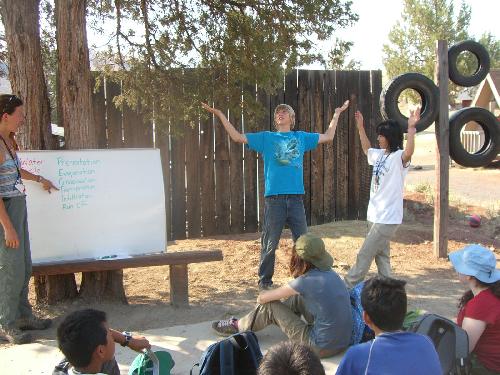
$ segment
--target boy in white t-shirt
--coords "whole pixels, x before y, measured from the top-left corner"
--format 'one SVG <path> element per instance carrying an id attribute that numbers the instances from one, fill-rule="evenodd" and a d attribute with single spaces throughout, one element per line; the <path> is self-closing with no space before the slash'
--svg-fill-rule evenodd
<path id="1" fill-rule="evenodd" d="M 403 199 L 404 181 L 414 149 L 414 145 L 416 130 L 416 124 L 420 118 L 420 107 L 414 111 L 410 111 L 410 116 L 408 120 L 408 133 L 406 146 L 403 150 L 403 132 L 400 125 L 392 120 L 384 121 L 377 126 L 377 139 L 379 143 L 380 149 L 372 148 L 364 128 L 363 115 L 357 110 L 355 117 L 363 152 L 367 155 L 368 163 L 373 166 L 370 194 L 370 199 L 367 214 L 367 220 L 372 223 L 370 230 L 357 256 L 356 262 L 345 277 L 346 285 L 350 288 L 363 281 L 374 258 L 379 272 L 380 276 L 391 277 L 390 258 L 390 241 L 403 219 Z"/>

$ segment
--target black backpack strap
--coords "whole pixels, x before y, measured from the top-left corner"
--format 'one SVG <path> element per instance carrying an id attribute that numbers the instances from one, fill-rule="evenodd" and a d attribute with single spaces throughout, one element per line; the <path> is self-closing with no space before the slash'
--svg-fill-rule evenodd
<path id="1" fill-rule="evenodd" d="M 199 367 L 200 365 L 201 364 L 197 363 L 193 365 L 190 371 L 190 375 L 193 375 L 193 370 L 195 367 Z"/>
<path id="2" fill-rule="evenodd" d="M 254 313 L 250 326 L 249 331 L 253 331 L 253 327 L 258 313 L 260 312 L 261 307 L 260 303 L 256 308 L 254 312 Z"/>
<path id="3" fill-rule="evenodd" d="M 56 365 L 52 373 L 52 375 L 64 375 L 68 374 L 68 371 L 71 365 L 70 365 L 69 361 L 65 358 L 64 358 Z"/>

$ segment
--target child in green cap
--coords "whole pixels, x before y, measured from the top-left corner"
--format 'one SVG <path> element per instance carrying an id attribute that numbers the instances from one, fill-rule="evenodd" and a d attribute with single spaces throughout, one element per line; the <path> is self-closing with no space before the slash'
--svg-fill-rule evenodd
<path id="1" fill-rule="evenodd" d="M 309 345 L 322 357 L 333 356 L 348 347 L 351 338 L 352 326 L 352 320 L 350 300 L 346 286 L 336 272 L 332 270 L 333 258 L 326 250 L 322 239 L 310 234 L 304 234 L 298 238 L 293 248 L 290 263 L 290 273 L 294 278 L 288 284 L 273 290 L 261 291 L 257 298 L 258 306 L 241 319 L 232 318 L 215 322 L 211 325 L 217 333 L 223 335 L 228 335 L 249 330 L 258 331 L 272 324 L 277 325 L 292 341 Z"/>

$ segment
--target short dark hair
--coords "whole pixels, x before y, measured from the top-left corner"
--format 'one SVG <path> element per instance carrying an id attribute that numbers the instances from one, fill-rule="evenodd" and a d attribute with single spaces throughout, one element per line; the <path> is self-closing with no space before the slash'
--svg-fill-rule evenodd
<path id="1" fill-rule="evenodd" d="M 387 120 L 378 124 L 376 131 L 377 135 L 381 135 L 385 137 L 389 144 L 389 151 L 394 152 L 399 149 L 403 149 L 403 131 L 400 125 L 396 121 L 392 120 Z"/>
<path id="2" fill-rule="evenodd" d="M 18 97 L 15 95 L 7 94 L 3 94 L 1 95 L 0 96 L 0 115 L 3 115 L 5 113 L 12 115 L 16 108 L 22 105 L 23 105 L 23 101 Z"/>
<path id="3" fill-rule="evenodd" d="M 92 309 L 82 309 L 69 314 L 58 327 L 57 332 L 58 347 L 73 366 L 79 368 L 88 366 L 91 363 L 92 355 L 98 346 L 107 344 L 107 330 L 103 324 L 107 321 L 105 312 Z"/>
<path id="4" fill-rule="evenodd" d="M 273 346 L 268 350 L 261 363 L 257 373 L 259 375 L 325 375 L 325 371 L 317 354 L 307 345 L 286 341 Z"/>
<path id="5" fill-rule="evenodd" d="M 385 277 L 377 276 L 366 281 L 361 294 L 361 302 L 363 309 L 377 327 L 384 331 L 396 331 L 401 329 L 407 310 L 407 297 L 405 289 L 406 281 Z"/>

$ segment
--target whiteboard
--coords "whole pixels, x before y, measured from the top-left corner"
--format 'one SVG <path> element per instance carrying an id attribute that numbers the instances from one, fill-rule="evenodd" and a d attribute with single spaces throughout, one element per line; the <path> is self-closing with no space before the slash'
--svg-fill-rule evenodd
<path id="1" fill-rule="evenodd" d="M 111 257 L 126 257 L 134 255 L 166 251 L 166 233 L 165 200 L 160 154 L 158 149 L 114 149 L 109 150 L 27 151 L 18 153 L 23 168 L 31 172 L 51 180 L 60 190 L 48 194 L 37 182 L 25 181 L 27 196 L 28 220 L 32 257 L 34 263 L 48 261 Z"/>

